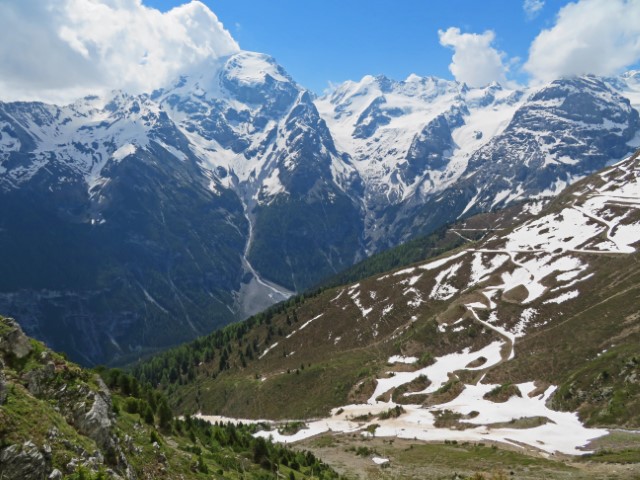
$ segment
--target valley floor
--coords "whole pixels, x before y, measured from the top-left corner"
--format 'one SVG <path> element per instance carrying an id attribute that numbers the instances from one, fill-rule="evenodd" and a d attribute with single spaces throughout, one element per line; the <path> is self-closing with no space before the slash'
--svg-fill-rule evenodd
<path id="1" fill-rule="evenodd" d="M 465 442 L 459 443 L 426 443 L 400 439 L 364 438 L 359 435 L 325 435 L 301 442 L 298 446 L 310 450 L 337 471 L 351 479 L 367 480 L 380 479 L 436 479 L 469 478 L 504 479 L 509 478 L 566 480 L 607 479 L 616 480 L 640 478 L 640 434 L 626 436 L 626 448 L 633 446 L 633 450 L 625 450 L 626 455 L 610 460 L 626 463 L 610 463 L 608 458 L 599 456 L 582 458 L 557 455 L 536 454 L 503 444 L 495 445 L 488 443 Z M 382 466 L 375 463 L 374 458 L 390 460 Z M 622 446 L 619 438 L 613 438 L 608 444 Z"/>

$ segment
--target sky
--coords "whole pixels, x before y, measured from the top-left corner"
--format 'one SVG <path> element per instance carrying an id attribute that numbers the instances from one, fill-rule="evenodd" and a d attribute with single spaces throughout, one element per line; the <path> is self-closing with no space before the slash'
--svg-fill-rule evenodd
<path id="1" fill-rule="evenodd" d="M 237 0 L 0 0 L 0 100 L 41 100 L 59 103 L 119 88 L 136 94 L 164 86 L 179 76 L 243 49 L 271 54 L 297 82 L 319 94 L 338 83 L 380 73 L 401 81 L 411 73 L 454 79 L 477 87 L 492 82 L 527 84 L 543 83 L 563 76 L 587 73 L 613 75 L 638 66 L 640 58 L 640 0 Z"/>
<path id="2" fill-rule="evenodd" d="M 449 78 L 454 78 L 449 70 L 452 49 L 440 45 L 438 31 L 456 27 L 467 33 L 482 33 L 489 30 L 495 32 L 494 46 L 508 55 L 509 59 L 526 59 L 530 43 L 543 28 L 551 26 L 558 11 L 569 0 L 547 0 L 537 12 L 526 13 L 521 0 L 227 0 L 203 0 L 211 8 L 243 49 L 269 53 L 301 84 L 320 93 L 331 83 L 338 83 L 348 80 L 357 80 L 368 74 L 382 74 L 398 80 L 404 79 L 411 73 Z M 167 10 L 181 3 L 181 0 L 149 0 L 144 3 L 162 10 Z M 518 73 L 516 64 L 513 69 L 517 79 L 524 80 L 524 75 Z"/>

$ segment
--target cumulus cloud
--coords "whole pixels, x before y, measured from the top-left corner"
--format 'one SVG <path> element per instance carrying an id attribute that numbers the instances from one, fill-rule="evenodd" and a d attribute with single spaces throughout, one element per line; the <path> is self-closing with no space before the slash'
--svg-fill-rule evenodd
<path id="1" fill-rule="evenodd" d="M 466 83 L 471 86 L 483 86 L 494 81 L 505 82 L 508 68 L 503 62 L 504 54 L 491 46 L 496 36 L 493 31 L 487 31 L 481 34 L 467 33 L 461 33 L 460 29 L 451 26 L 445 31 L 439 30 L 440 45 L 452 48 L 454 52 L 449 68 L 451 72 L 458 81 Z"/>
<path id="2" fill-rule="evenodd" d="M 234 53 L 240 49 L 238 45 L 214 14 L 201 2 L 193 1 L 164 13 L 143 5 L 141 0 L 24 0 L 16 1 L 0 0 L 0 29 L 3 33 L 3 40 L 0 44 L 0 100 L 39 100 L 60 102 L 70 101 L 83 95 L 115 89 L 123 89 L 133 92 L 149 92 L 205 61 Z"/>
<path id="3" fill-rule="evenodd" d="M 536 17 L 540 12 L 543 8 L 545 4 L 545 0 L 524 0 L 523 8 L 527 17 L 531 19 Z"/>
<path id="4" fill-rule="evenodd" d="M 552 28 L 542 31 L 534 40 L 529 51 L 529 57 L 523 69 L 533 76 L 534 80 L 547 81 L 566 76 L 590 73 L 601 75 L 614 74 L 640 60 L 640 0 L 581 0 L 563 7 L 558 13 L 555 24 Z"/>

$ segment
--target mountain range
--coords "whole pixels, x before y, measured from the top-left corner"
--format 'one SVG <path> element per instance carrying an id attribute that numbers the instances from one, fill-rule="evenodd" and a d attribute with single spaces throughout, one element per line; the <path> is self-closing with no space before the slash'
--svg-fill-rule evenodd
<path id="1" fill-rule="evenodd" d="M 640 144 L 638 111 L 640 80 L 634 72 L 615 78 L 582 77 L 562 79 L 538 87 L 514 88 L 494 84 L 474 89 L 458 82 L 413 76 L 399 82 L 380 76 L 342 84 L 321 98 L 297 84 L 270 56 L 245 51 L 205 64 L 162 89 L 138 96 L 118 91 L 104 97 L 87 97 L 65 107 L 29 102 L 0 103 L 0 260 L 4 266 L 0 287 L 0 312 L 17 317 L 26 331 L 83 363 L 122 362 L 196 337 L 308 289 L 366 257 L 464 217 L 531 199 L 554 196 L 568 185 L 621 158 Z"/>
<path id="2" fill-rule="evenodd" d="M 375 445 L 406 461 L 405 447 L 394 448 L 392 439 L 460 444 L 494 442 L 534 456 L 583 456 L 594 461 L 635 464 L 635 470 L 618 471 L 623 479 L 637 476 L 637 429 L 640 424 L 640 383 L 638 294 L 640 287 L 638 248 L 640 240 L 640 157 L 638 153 L 574 184 L 553 200 L 524 203 L 491 217 L 474 216 L 454 226 L 458 234 L 483 230 L 484 236 L 434 258 L 292 299 L 276 308 L 138 364 L 132 371 L 141 382 L 149 382 L 165 392 L 179 412 L 197 413 L 210 422 L 241 418 L 264 429 L 256 434 L 282 442 L 310 442 L 327 457 L 339 462 L 346 443 L 365 444 L 375 436 L 388 440 Z M 596 469 L 582 477 L 566 470 L 549 474 L 519 470 L 523 478 L 610 478 Z M 411 460 L 423 469 L 425 458 Z"/>

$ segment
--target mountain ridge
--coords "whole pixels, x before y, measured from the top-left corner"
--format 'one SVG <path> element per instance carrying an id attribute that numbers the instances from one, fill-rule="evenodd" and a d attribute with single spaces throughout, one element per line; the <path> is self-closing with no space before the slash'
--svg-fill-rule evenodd
<path id="1" fill-rule="evenodd" d="M 478 90 L 439 79 L 412 77 L 403 83 L 374 77 L 366 79 L 368 97 L 346 90 L 345 95 L 334 93 L 336 105 L 353 97 L 363 100 L 356 142 L 375 142 L 376 135 L 398 131 L 397 122 L 410 127 L 399 141 L 405 150 L 384 160 L 362 160 L 357 153 L 342 150 L 341 138 L 351 137 L 349 129 L 337 133 L 325 100 L 316 98 L 298 84 L 269 56 L 245 51 L 212 63 L 151 94 L 136 96 L 117 91 L 105 98 L 90 97 L 61 108 L 37 103 L 0 103 L 0 183 L 4 208 L 0 233 L 4 264 L 13 266 L 0 293 L 0 308 L 21 319 L 26 330 L 87 364 L 123 360 L 191 338 L 253 313 L 315 285 L 368 256 L 466 216 L 559 188 L 626 152 L 639 128 L 636 111 L 610 85 L 628 85 L 633 77 L 606 81 L 589 77 L 578 80 L 584 118 L 593 120 L 593 129 L 583 128 L 580 119 L 555 117 L 557 124 L 545 123 L 549 110 L 532 108 L 525 93 L 493 85 Z M 562 139 L 578 138 L 595 149 L 590 162 L 574 164 L 555 160 L 580 153 L 579 149 L 549 152 L 550 164 L 543 173 L 522 163 L 524 153 L 508 156 L 518 144 L 521 152 L 541 145 L 551 129 Z M 538 128 L 536 135 L 518 141 L 518 130 L 502 140 L 498 134 L 515 111 L 526 113 L 513 120 L 520 129 Z M 552 88 L 560 100 L 569 101 L 571 80 L 564 80 Z M 471 156 L 476 146 L 492 144 L 489 157 Z M 179 326 L 180 339 L 158 333 L 170 325 Z M 76 332 L 64 339 L 55 332 L 63 323 Z M 609 131 L 606 143 L 591 141 Z M 529 186 L 518 191 L 514 183 L 522 180 Z"/>
<path id="2" fill-rule="evenodd" d="M 547 205 L 511 227 L 434 259 L 316 294 L 311 297 L 294 301 L 240 329 L 226 333 L 228 341 L 203 339 L 193 348 L 194 359 L 184 350 L 172 361 L 167 354 L 135 368 L 136 376 L 160 384 L 183 409 L 243 418 L 307 418 L 305 426 L 293 434 L 269 431 L 263 434 L 284 442 L 296 442 L 328 431 L 366 434 L 370 426 L 378 436 L 437 440 L 476 441 L 483 439 L 520 444 L 543 451 L 582 455 L 588 441 L 608 433 L 602 427 L 635 428 L 639 421 L 637 405 L 637 317 L 633 300 L 638 291 L 637 245 L 640 240 L 640 213 L 638 209 L 639 153 L 577 183 Z M 300 396 L 281 396 L 277 392 L 301 391 Z M 577 422 L 576 409 L 589 427 Z M 395 415 L 384 413 L 399 408 Z"/>

